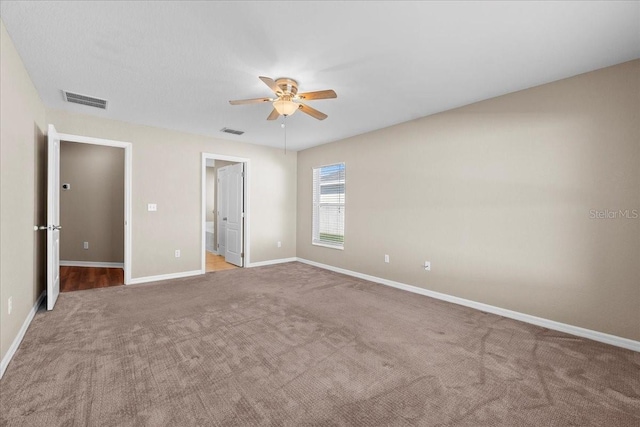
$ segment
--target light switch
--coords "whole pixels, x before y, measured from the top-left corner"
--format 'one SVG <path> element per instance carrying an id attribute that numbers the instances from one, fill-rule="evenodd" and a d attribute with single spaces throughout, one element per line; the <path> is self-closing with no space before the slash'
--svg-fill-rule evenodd
<path id="1" fill-rule="evenodd" d="M 148 204 L 148 210 L 149 212 L 156 211 L 157 211 L 157 204 L 150 204 L 152 203 Z"/>

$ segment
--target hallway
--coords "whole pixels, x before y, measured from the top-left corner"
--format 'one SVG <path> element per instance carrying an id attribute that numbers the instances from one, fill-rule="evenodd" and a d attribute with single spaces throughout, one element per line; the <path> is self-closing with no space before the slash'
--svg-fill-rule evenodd
<path id="1" fill-rule="evenodd" d="M 60 292 L 66 292 L 124 285 L 124 272 L 122 268 L 79 267 L 71 266 L 60 266 Z"/>
<path id="2" fill-rule="evenodd" d="M 206 251 L 206 271 L 207 273 L 211 272 L 228 270 L 240 268 L 236 266 L 225 261 L 224 257 L 220 255 L 216 255 L 210 252 Z"/>

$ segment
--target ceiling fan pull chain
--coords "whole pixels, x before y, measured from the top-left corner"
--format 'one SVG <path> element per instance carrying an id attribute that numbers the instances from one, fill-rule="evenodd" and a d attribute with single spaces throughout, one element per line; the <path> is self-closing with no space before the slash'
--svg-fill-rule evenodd
<path id="1" fill-rule="evenodd" d="M 287 115 L 283 115 L 283 119 L 284 135 L 284 150 L 285 156 L 287 153 L 287 132 L 286 121 Z"/>

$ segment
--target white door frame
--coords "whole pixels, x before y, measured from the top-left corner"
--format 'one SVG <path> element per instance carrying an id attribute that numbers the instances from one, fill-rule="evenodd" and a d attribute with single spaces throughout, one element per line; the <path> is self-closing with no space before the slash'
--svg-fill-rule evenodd
<path id="1" fill-rule="evenodd" d="M 124 193 L 124 230 L 125 234 L 124 239 L 124 285 L 131 283 L 132 259 L 132 165 L 132 143 L 84 136 L 59 133 L 59 137 L 61 141 L 89 144 L 122 148 L 125 150 L 125 155 L 124 180 L 125 184 Z"/>
<path id="2" fill-rule="evenodd" d="M 206 273 L 206 177 L 207 159 L 244 163 L 244 230 L 243 243 L 244 255 L 243 266 L 246 267 L 250 265 L 250 171 L 250 159 L 241 157 L 202 152 L 201 163 L 201 257 L 201 274 Z"/>

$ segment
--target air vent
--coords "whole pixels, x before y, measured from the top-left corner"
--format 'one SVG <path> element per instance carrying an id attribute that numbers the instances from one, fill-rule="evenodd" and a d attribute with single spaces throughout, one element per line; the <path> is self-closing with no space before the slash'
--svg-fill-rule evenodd
<path id="1" fill-rule="evenodd" d="M 68 102 L 80 104 L 98 108 L 102 109 L 106 109 L 107 105 L 107 100 L 97 98 L 65 91 L 63 90 L 64 99 Z"/>
<path id="2" fill-rule="evenodd" d="M 245 133 L 246 132 L 242 131 L 231 129 L 225 127 L 220 130 L 222 132 L 237 135 L 241 135 Z"/>

